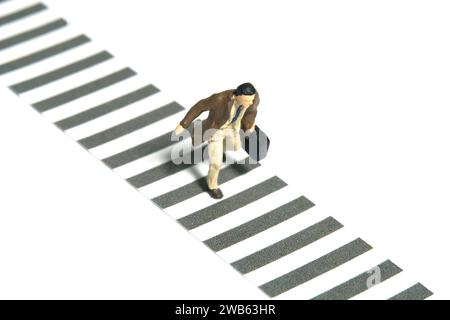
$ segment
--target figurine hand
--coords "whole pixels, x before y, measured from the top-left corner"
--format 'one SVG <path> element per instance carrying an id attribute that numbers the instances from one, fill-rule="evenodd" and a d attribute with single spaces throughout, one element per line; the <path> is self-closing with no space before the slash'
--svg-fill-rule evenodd
<path id="1" fill-rule="evenodd" d="M 253 126 L 247 130 L 246 130 L 245 134 L 248 135 L 252 133 L 255 129 L 255 124 L 253 124 Z"/>
<path id="2" fill-rule="evenodd" d="M 179 124 L 178 124 L 175 130 L 175 133 L 176 135 L 180 135 L 185 129 L 184 127 Z"/>

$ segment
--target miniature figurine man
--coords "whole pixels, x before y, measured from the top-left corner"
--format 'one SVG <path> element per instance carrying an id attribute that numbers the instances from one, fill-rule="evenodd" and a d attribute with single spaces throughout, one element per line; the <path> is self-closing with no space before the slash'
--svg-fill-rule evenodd
<path id="1" fill-rule="evenodd" d="M 223 154 L 226 150 L 231 149 L 235 151 L 241 148 L 240 130 L 242 129 L 247 135 L 254 131 L 255 127 L 255 119 L 259 102 L 259 94 L 251 83 L 244 83 L 233 89 L 214 94 L 207 98 L 201 100 L 194 105 L 175 129 L 175 134 L 180 135 L 184 129 L 189 127 L 195 118 L 205 111 L 209 111 L 208 118 L 203 121 L 202 128 L 201 142 L 208 140 L 208 152 L 210 164 L 207 179 L 207 183 L 210 196 L 215 199 L 219 199 L 224 196 L 218 185 L 218 178 L 223 159 Z M 192 137 L 194 145 L 194 135 Z"/>

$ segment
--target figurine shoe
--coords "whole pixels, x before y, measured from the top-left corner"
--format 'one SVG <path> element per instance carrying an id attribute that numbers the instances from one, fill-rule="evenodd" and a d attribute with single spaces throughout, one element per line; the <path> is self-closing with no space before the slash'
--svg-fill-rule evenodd
<path id="1" fill-rule="evenodd" d="M 221 190 L 218 188 L 214 189 L 210 189 L 209 192 L 210 196 L 215 199 L 218 199 L 223 198 L 223 194 Z"/>

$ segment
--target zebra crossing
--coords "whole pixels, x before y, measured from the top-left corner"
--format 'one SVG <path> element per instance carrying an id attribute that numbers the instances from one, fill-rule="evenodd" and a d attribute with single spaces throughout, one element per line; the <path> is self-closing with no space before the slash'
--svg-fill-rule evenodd
<path id="1" fill-rule="evenodd" d="M 208 166 L 204 163 L 173 163 L 171 156 L 174 145 L 190 145 L 190 141 L 171 141 L 171 135 L 185 108 L 162 92 L 152 83 L 127 66 L 116 60 L 112 54 L 96 46 L 89 37 L 72 29 L 64 19 L 54 16 L 46 5 L 35 0 L 0 1 L 0 81 L 50 121 L 81 145 L 184 227 L 209 248 L 269 296 L 284 299 L 427 299 L 432 292 L 345 226 L 306 197 L 307 190 L 294 189 L 262 162 L 251 163 L 243 149 L 231 156 L 238 163 L 226 163 L 221 171 L 219 181 L 226 196 L 219 201 L 211 199 L 205 192 Z M 179 157 L 191 159 L 195 152 L 205 153 L 205 145 Z"/>

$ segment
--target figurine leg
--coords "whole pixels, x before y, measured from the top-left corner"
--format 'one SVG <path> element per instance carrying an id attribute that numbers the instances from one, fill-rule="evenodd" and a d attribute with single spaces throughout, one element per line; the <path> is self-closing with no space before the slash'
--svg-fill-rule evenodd
<path id="1" fill-rule="evenodd" d="M 241 143 L 240 130 L 233 129 L 232 136 L 233 146 L 233 150 L 236 151 L 241 149 Z"/>
<path id="2" fill-rule="evenodd" d="M 207 184 L 210 191 L 210 195 L 214 198 L 218 199 L 223 197 L 222 193 L 218 186 L 218 180 L 221 164 L 222 166 L 223 148 L 223 135 L 221 131 L 217 131 L 209 141 L 208 150 L 209 159 L 210 163 L 209 168 L 207 179 Z"/>
<path id="3" fill-rule="evenodd" d="M 237 150 L 241 149 L 241 141 L 239 132 L 240 131 L 233 128 L 229 128 L 225 129 L 225 137 L 223 140 L 224 147 L 224 151 L 227 150 L 237 151 Z"/>

